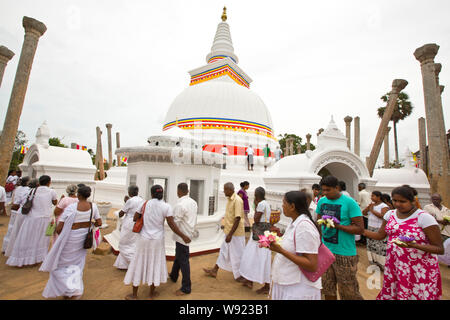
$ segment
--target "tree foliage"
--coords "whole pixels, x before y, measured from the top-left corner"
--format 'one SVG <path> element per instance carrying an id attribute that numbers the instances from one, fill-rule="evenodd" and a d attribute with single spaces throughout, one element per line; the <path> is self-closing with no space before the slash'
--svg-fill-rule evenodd
<path id="1" fill-rule="evenodd" d="M 397 99 L 391 119 L 389 120 L 393 122 L 394 135 L 395 155 L 395 162 L 399 163 L 398 149 L 397 128 L 397 123 L 401 120 L 403 120 L 409 116 L 410 116 L 413 110 L 413 106 L 409 99 L 408 94 L 404 92 L 400 92 Z M 377 113 L 379 118 L 383 118 L 383 116 L 386 110 L 386 106 L 377 109 Z M 389 99 L 389 93 L 387 93 L 380 98 L 385 104 Z"/>
<path id="2" fill-rule="evenodd" d="M 68 148 L 68 146 L 62 143 L 60 138 L 58 137 L 53 137 L 49 138 L 49 145 L 52 146 L 59 147 Z"/>
<path id="3" fill-rule="evenodd" d="M 18 165 L 21 164 L 25 155 L 20 153 L 22 145 L 24 147 L 27 142 L 26 136 L 24 132 L 20 130 L 18 130 L 15 139 L 14 147 L 13 148 L 13 152 L 9 168 L 9 170 L 19 170 Z"/>

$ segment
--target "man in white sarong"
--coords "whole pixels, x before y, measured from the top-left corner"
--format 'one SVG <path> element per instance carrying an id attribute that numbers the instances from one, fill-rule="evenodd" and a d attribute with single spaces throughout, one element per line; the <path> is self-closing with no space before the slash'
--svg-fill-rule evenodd
<path id="1" fill-rule="evenodd" d="M 128 188 L 128 194 L 130 198 L 126 201 L 125 205 L 119 213 L 119 218 L 125 215 L 125 216 L 121 225 L 119 248 L 120 252 L 113 266 L 119 269 L 128 269 L 129 264 L 134 256 L 136 249 L 136 243 L 138 239 L 138 234 L 132 231 L 134 224 L 133 218 L 135 213 L 137 212 L 144 201 L 138 194 L 139 190 L 137 186 L 133 185 Z"/>
<path id="2" fill-rule="evenodd" d="M 195 231 L 195 227 L 197 223 L 197 214 L 198 206 L 195 200 L 189 197 L 189 191 L 187 183 L 180 183 L 177 187 L 177 194 L 179 199 L 173 210 L 174 216 L 174 220 L 180 231 L 191 239 L 194 237 Z M 184 242 L 182 238 L 175 234 L 172 236 L 176 242 L 175 258 L 169 278 L 174 282 L 177 282 L 180 269 L 182 274 L 182 287 L 174 293 L 179 296 L 191 293 L 191 288 L 189 254 L 189 244 Z"/>
<path id="3" fill-rule="evenodd" d="M 246 280 L 241 276 L 239 271 L 242 255 L 245 248 L 245 237 L 244 216 L 243 201 L 234 191 L 234 186 L 230 181 L 224 185 L 224 194 L 228 199 L 224 221 L 224 232 L 226 237 L 220 249 L 219 256 L 215 266 L 210 269 L 203 269 L 207 275 L 216 278 L 219 267 L 227 271 L 233 272 L 234 277 L 237 281 L 242 282 Z"/>

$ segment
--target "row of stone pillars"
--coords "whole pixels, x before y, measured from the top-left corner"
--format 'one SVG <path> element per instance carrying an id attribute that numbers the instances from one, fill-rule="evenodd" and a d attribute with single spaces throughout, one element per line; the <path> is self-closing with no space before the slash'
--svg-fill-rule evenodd
<path id="1" fill-rule="evenodd" d="M 43 23 L 35 19 L 24 16 L 22 22 L 25 32 L 24 39 L 12 90 L 0 140 L 0 185 L 4 185 L 12 156 L 15 139 L 17 132 L 27 89 L 33 61 L 40 37 L 46 32 L 47 28 Z M 2 45 L 0 48 L 0 84 L 1 84 L 6 66 L 8 62 L 14 55 L 12 51 Z"/>
<path id="2" fill-rule="evenodd" d="M 97 143 L 96 150 L 95 164 L 99 171 L 99 175 L 96 174 L 95 178 L 100 180 L 104 180 L 105 176 L 103 159 L 102 138 L 101 140 L 102 133 L 101 129 L 97 125 L 96 130 Z M 112 124 L 108 123 L 106 125 L 107 130 L 108 146 L 108 168 L 111 168 L 113 163 L 112 148 L 112 133 L 111 135 Z M 116 131 L 116 148 L 120 148 L 120 133 Z M 117 166 L 121 166 L 121 160 L 119 155 L 117 155 Z"/>
<path id="3" fill-rule="evenodd" d="M 438 52 L 439 48 L 438 44 L 428 44 L 416 49 L 414 53 L 415 58 L 420 61 L 424 93 L 426 128 L 423 120 L 419 119 L 419 136 L 421 148 L 421 161 L 423 166 L 423 159 L 427 158 L 424 130 L 427 134 L 428 144 L 428 162 L 424 165 L 428 165 L 428 174 L 432 193 L 437 192 L 441 194 L 444 203 L 448 205 L 450 202 L 450 182 L 449 177 L 450 169 L 449 148 L 446 134 L 441 95 L 443 91 L 444 87 L 439 84 L 439 75 L 442 65 L 433 61 Z"/>
<path id="4" fill-rule="evenodd" d="M 351 151 L 351 124 L 352 120 L 354 120 L 354 153 L 360 156 L 360 117 L 358 116 L 354 118 L 354 119 L 350 116 L 345 116 L 344 120 L 346 127 L 347 148 L 348 147 Z"/>
<path id="5" fill-rule="evenodd" d="M 287 138 L 286 141 L 286 146 L 284 150 L 284 155 L 287 156 L 294 155 L 294 138 Z M 306 144 L 306 151 L 311 150 L 311 147 L 310 140 L 312 136 L 308 133 L 306 136 L 307 141 Z M 297 148 L 297 154 L 298 154 L 302 153 L 301 146 L 302 145 L 298 145 Z"/>

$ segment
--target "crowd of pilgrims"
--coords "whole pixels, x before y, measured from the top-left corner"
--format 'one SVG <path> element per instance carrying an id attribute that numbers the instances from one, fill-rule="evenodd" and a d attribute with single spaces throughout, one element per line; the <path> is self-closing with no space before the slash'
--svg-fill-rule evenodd
<path id="1" fill-rule="evenodd" d="M 282 235 L 280 243 L 272 242 L 269 248 L 261 247 L 253 236 L 249 215 L 253 211 L 253 223 L 270 222 L 273 211 L 265 198 L 265 190 L 261 187 L 255 188 L 253 205 L 249 204 L 249 183 L 244 181 L 236 193 L 233 183 L 226 183 L 223 188 L 227 201 L 223 224 L 224 239 L 215 266 L 203 269 L 205 276 L 216 278 L 220 268 L 232 273 L 235 280 L 243 286 L 251 289 L 255 282 L 262 286 L 254 292 L 275 300 L 307 300 L 334 299 L 362 300 L 357 279 L 358 256 L 357 243 L 366 245 L 370 263 L 378 267 L 384 274 L 382 288 L 376 299 L 383 300 L 441 300 L 442 290 L 439 261 L 449 264 L 449 246 L 450 226 L 448 221 L 450 210 L 443 205 L 439 194 L 431 195 L 431 204 L 421 208 L 416 190 L 407 185 L 396 187 L 390 195 L 375 191 L 369 193 L 363 183 L 359 183 L 357 199 L 353 199 L 346 190 L 345 183 L 332 176 L 326 176 L 310 190 L 290 191 L 283 196 L 282 213 L 291 220 Z M 88 232 L 93 232 L 103 224 L 96 204 L 89 201 L 92 188 L 82 184 L 68 186 L 64 195 L 58 200 L 48 175 L 35 179 L 18 176 L 11 171 L 7 180 L 8 192 L 0 186 L 0 214 L 6 214 L 5 203 L 11 202 L 11 211 L 8 229 L 2 244 L 2 252 L 7 258 L 6 264 L 15 267 L 41 264 L 38 271 L 49 272 L 49 279 L 42 294 L 45 298 L 60 297 L 67 299 L 79 299 L 84 293 L 83 276 L 87 251 L 84 246 Z M 180 183 L 177 188 L 178 202 L 173 207 L 164 201 L 164 190 L 159 184 L 151 187 L 151 199 L 147 201 L 140 197 L 138 186 L 130 186 L 123 207 L 117 215 L 123 219 L 120 234 L 119 253 L 114 264 L 116 268 L 126 270 L 123 284 L 132 286 L 132 291 L 125 299 L 137 299 L 139 286 L 150 285 L 148 298 L 152 299 L 158 295 L 156 288 L 168 280 L 177 282 L 181 271 L 181 287 L 174 294 L 179 296 L 191 293 L 189 245 L 196 236 L 197 204 L 189 195 L 188 184 Z M 320 245 L 325 245 L 334 255 L 335 261 L 314 282 L 304 274 L 318 270 Z M 176 246 L 175 257 L 170 274 L 166 265 L 164 230 L 165 221 L 171 229 Z M 316 223 L 325 215 L 335 217 L 337 222 L 332 227 Z M 27 214 L 21 210 L 31 198 L 33 205 Z M 55 224 L 54 232 L 48 234 L 49 226 Z M 143 228 L 133 230 L 140 220 Z M 272 230 L 280 231 L 272 225 Z"/>

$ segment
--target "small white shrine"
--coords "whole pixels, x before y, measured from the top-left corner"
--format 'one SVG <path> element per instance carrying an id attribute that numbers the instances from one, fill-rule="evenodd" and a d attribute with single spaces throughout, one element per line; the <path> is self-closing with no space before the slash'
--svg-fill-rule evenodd
<path id="1" fill-rule="evenodd" d="M 31 178 L 38 178 L 42 175 L 49 175 L 52 180 L 51 187 L 57 192 L 58 196 L 65 194 L 66 187 L 70 184 L 76 184 L 83 183 L 91 187 L 95 186 L 95 182 L 93 178 L 96 171 L 96 167 L 92 163 L 90 155 L 87 151 L 60 147 L 49 146 L 50 130 L 45 120 L 42 125 L 37 130 L 35 143 L 31 145 L 19 167 L 22 172 L 22 176 L 28 176 Z"/>

